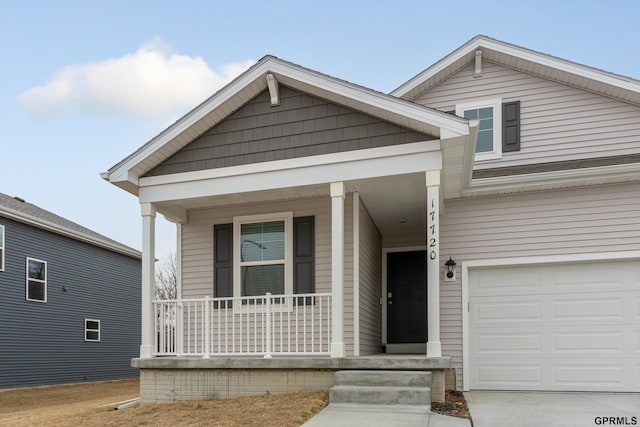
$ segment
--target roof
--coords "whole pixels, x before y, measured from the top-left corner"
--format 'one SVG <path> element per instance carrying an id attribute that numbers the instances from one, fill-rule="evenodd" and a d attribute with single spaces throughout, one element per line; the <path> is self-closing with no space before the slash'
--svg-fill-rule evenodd
<path id="1" fill-rule="evenodd" d="M 17 197 L 12 197 L 6 194 L 0 193 L 0 216 L 14 220 L 42 229 L 68 237 L 106 249 L 132 257 L 141 258 L 141 253 L 138 251 L 66 219 Z"/>
<path id="2" fill-rule="evenodd" d="M 242 74 L 133 153 L 101 175 L 105 179 L 136 195 L 138 191 L 138 179 L 212 127 L 219 123 L 258 94 L 267 89 L 267 74 L 271 74 L 281 84 L 350 108 L 409 129 L 442 138 L 443 131 L 448 137 L 454 136 L 469 135 L 468 123 L 466 119 L 457 117 L 327 75 L 272 56 L 266 56 Z"/>
<path id="3" fill-rule="evenodd" d="M 445 80 L 474 61 L 476 51 L 480 50 L 482 54 L 482 59 L 497 64 L 544 78 L 640 106 L 640 81 L 635 79 L 601 70 L 501 41 L 482 35 L 478 35 L 457 49 L 394 90 L 390 94 L 407 100 L 414 100 L 421 94 Z"/>

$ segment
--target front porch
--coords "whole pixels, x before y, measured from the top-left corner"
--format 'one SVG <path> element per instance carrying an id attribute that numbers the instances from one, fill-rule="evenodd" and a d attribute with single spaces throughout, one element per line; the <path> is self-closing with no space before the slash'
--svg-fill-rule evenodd
<path id="1" fill-rule="evenodd" d="M 140 369 L 140 396 L 143 402 L 172 402 L 180 400 L 232 397 L 251 394 L 278 393 L 301 391 L 327 391 L 335 385 L 335 373 L 339 371 L 364 371 L 431 372 L 431 402 L 444 402 L 444 389 L 455 389 L 455 374 L 449 357 L 432 358 L 416 355 L 395 355 L 381 354 L 370 356 L 335 358 L 318 356 L 265 358 L 260 356 L 248 357 L 159 357 L 148 359 L 134 359 L 131 365 Z"/>

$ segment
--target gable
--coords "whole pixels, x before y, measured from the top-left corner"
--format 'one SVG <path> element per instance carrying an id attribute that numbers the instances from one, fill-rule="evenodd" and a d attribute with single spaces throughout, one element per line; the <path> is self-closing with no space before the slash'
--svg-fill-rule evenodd
<path id="1" fill-rule="evenodd" d="M 264 90 L 243 106 L 150 171 L 145 176 L 155 176 L 288 159 L 394 145 L 437 139 L 437 137 L 413 131 L 288 87 L 280 85 L 280 105 L 272 107 L 268 90 Z"/>
<path id="2" fill-rule="evenodd" d="M 482 77 L 474 77 L 473 64 L 468 65 L 436 86 L 417 96 L 414 102 L 443 111 L 454 111 L 457 103 L 499 98 L 504 102 L 520 101 L 521 127 L 521 149 L 517 152 L 504 153 L 499 160 L 476 162 L 475 169 L 514 168 L 532 164 L 538 165 L 554 162 L 577 162 L 586 159 L 598 159 L 615 156 L 623 164 L 627 157 L 640 154 L 640 107 L 601 95 L 515 70 L 483 60 Z"/>

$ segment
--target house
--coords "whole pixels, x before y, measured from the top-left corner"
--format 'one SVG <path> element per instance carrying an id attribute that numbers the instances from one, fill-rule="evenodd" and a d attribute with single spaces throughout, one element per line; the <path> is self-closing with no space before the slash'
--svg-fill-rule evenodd
<path id="1" fill-rule="evenodd" d="M 138 371 L 130 367 L 130 358 L 136 355 L 140 338 L 140 278 L 141 256 L 139 252 L 16 197 L 0 194 L 0 388 L 117 379 L 138 376 Z"/>
<path id="2" fill-rule="evenodd" d="M 334 380 L 322 372 L 344 369 L 425 369 L 433 372 L 434 401 L 443 397 L 443 388 L 502 390 L 640 391 L 640 81 L 582 65 L 479 35 L 387 95 L 267 55 L 261 61 L 101 176 L 139 198 L 143 223 L 143 315 L 141 355 L 132 363 L 141 369 L 142 399 L 156 401 L 297 388 L 330 388 Z M 176 223 L 180 277 L 179 301 L 153 302 L 154 218 L 158 212 Z"/>

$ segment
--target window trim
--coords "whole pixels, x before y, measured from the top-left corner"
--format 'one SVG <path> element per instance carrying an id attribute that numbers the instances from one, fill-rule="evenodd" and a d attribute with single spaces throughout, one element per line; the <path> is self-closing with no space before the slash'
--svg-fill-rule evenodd
<path id="1" fill-rule="evenodd" d="M 474 161 L 480 161 L 493 160 L 502 158 L 502 98 L 495 98 L 493 99 L 487 99 L 456 104 L 455 109 L 456 115 L 464 117 L 464 111 L 489 107 L 493 107 L 493 150 L 487 152 L 475 153 Z"/>
<path id="2" fill-rule="evenodd" d="M 48 299 L 48 267 L 47 262 L 42 260 L 30 257 L 26 257 L 25 282 L 25 297 L 27 301 L 31 301 L 41 303 L 47 303 Z M 42 300 L 29 298 L 29 280 L 39 282 L 44 284 L 44 299 Z M 29 262 L 31 261 L 39 262 L 44 264 L 44 280 L 39 279 L 35 279 L 29 278 Z"/>
<path id="3" fill-rule="evenodd" d="M 0 237 L 0 272 L 6 271 L 5 270 L 5 255 L 6 251 L 5 244 L 5 237 L 6 229 L 4 225 L 0 224 L 0 228 L 1 232 Z"/>
<path id="4" fill-rule="evenodd" d="M 85 318 L 84 321 L 84 341 L 87 342 L 100 342 L 101 340 L 101 323 L 99 319 L 93 319 Z M 98 334 L 98 339 L 91 339 L 87 338 L 87 332 L 97 332 Z M 96 322 L 98 327 L 97 329 L 92 329 L 88 328 L 87 322 Z"/>
<path id="5" fill-rule="evenodd" d="M 242 224 L 267 222 L 270 221 L 284 221 L 285 229 L 284 266 L 285 271 L 284 278 L 284 295 L 291 295 L 293 291 L 293 212 L 280 212 L 276 213 L 262 214 L 255 215 L 237 216 L 233 218 L 233 297 L 242 297 L 241 280 L 241 263 L 240 250 L 241 228 Z M 268 262 L 250 263 L 256 265 L 276 264 L 274 262 L 266 261 Z"/>

